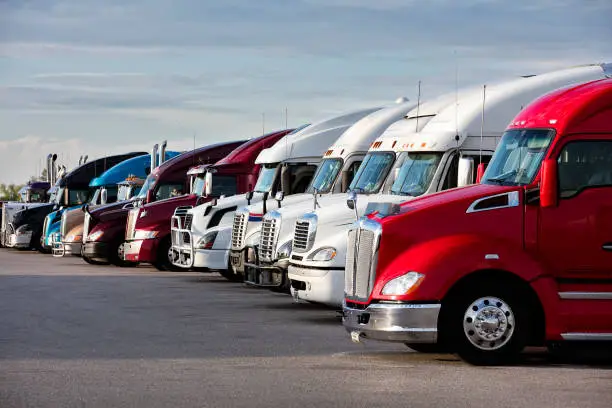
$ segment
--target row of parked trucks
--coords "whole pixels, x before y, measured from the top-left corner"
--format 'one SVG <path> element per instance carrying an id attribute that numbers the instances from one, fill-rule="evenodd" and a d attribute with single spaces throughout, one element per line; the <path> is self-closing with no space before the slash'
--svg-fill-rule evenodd
<path id="1" fill-rule="evenodd" d="M 612 341 L 612 92 L 612 65 L 592 64 L 452 92 L 431 100 L 410 102 L 403 97 L 389 105 L 359 110 L 293 129 L 282 130 L 246 140 L 205 146 L 188 152 L 166 152 L 166 142 L 149 153 L 137 152 L 85 162 L 70 172 L 56 172 L 55 157 L 49 157 L 49 203 L 11 203 L 3 205 L 2 245 L 53 252 L 53 256 L 81 256 L 87 263 L 129 267 L 148 262 L 161 270 L 215 271 L 229 280 L 291 294 L 294 301 L 315 302 L 342 309 L 342 320 L 353 341 L 374 340 L 404 343 L 417 351 L 450 350 L 473 364 L 508 363 L 527 345 L 556 345 L 575 341 Z"/>

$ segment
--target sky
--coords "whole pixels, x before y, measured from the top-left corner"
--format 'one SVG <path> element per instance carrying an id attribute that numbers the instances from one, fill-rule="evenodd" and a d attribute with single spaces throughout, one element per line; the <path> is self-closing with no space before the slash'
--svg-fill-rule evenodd
<path id="1" fill-rule="evenodd" d="M 39 172 L 47 153 L 58 153 L 59 161 L 71 169 L 85 153 L 91 158 L 129 151 L 149 151 L 153 144 L 168 139 L 168 149 L 183 150 L 213 142 L 248 138 L 286 126 L 295 127 L 356 109 L 391 103 L 402 95 L 416 102 L 419 80 L 423 100 L 462 87 L 588 63 L 612 62 L 612 0 L 159 0 L 0 0 L 0 183 L 23 183 Z"/>

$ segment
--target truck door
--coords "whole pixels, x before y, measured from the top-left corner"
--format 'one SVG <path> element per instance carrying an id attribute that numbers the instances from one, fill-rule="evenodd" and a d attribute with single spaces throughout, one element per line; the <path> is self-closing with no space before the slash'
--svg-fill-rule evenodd
<path id="1" fill-rule="evenodd" d="M 559 197 L 558 206 L 540 209 L 540 223 L 538 235 L 538 249 L 541 257 L 553 275 L 557 285 L 561 308 L 560 316 L 567 332 L 566 339 L 583 340 L 601 338 L 604 333 L 612 334 L 612 137 L 605 137 L 570 141 L 562 147 L 557 157 Z"/>

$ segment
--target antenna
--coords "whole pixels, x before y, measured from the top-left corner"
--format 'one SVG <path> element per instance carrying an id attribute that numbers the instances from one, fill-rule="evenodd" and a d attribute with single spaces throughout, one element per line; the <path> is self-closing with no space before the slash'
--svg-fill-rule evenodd
<path id="1" fill-rule="evenodd" d="M 196 145 L 195 140 L 196 136 L 196 132 L 194 130 L 193 135 L 193 142 L 192 159 L 192 168 L 194 164 L 195 166 L 195 155 Z"/>
<path id="2" fill-rule="evenodd" d="M 458 61 L 456 48 L 453 53 L 454 53 L 455 61 L 455 118 L 456 136 L 455 138 L 458 144 L 459 139 L 458 124 L 458 106 L 459 102 L 458 95 Z"/>
<path id="3" fill-rule="evenodd" d="M 421 82 L 419 79 L 418 86 L 418 91 L 417 106 L 416 121 L 416 125 L 415 132 L 418 132 L 419 114 L 420 107 L 421 89 Z"/>
<path id="4" fill-rule="evenodd" d="M 266 112 L 262 113 L 262 135 L 265 135 L 265 113 Z"/>
<path id="5" fill-rule="evenodd" d="M 289 108 L 285 107 L 285 129 L 288 129 L 288 109 Z"/>
<path id="6" fill-rule="evenodd" d="M 479 159 L 479 163 L 482 163 L 482 147 L 483 143 L 484 127 L 485 112 L 486 92 L 486 83 L 483 87 L 483 99 L 482 104 L 481 125 L 481 131 L 480 150 L 479 155 L 480 155 Z"/>

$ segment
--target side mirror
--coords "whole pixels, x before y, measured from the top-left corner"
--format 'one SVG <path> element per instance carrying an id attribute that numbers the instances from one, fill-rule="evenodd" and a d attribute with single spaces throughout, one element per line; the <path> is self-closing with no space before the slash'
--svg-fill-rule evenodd
<path id="1" fill-rule="evenodd" d="M 460 187 L 466 186 L 472 184 L 472 180 L 474 179 L 474 159 L 471 157 L 460 157 L 458 165 L 458 175 L 457 186 Z"/>
<path id="2" fill-rule="evenodd" d="M 542 162 L 540 189 L 540 204 L 542 208 L 552 207 L 556 207 L 558 203 L 558 179 L 557 164 L 554 159 L 547 159 Z"/>
<path id="3" fill-rule="evenodd" d="M 108 197 L 108 193 L 106 188 L 103 188 L 101 191 L 101 204 L 106 204 L 107 202 Z"/>
<path id="4" fill-rule="evenodd" d="M 208 196 L 212 195 L 212 190 L 213 184 L 212 186 L 213 180 L 213 176 L 211 172 L 206 172 L 205 179 L 205 195 Z"/>
<path id="5" fill-rule="evenodd" d="M 486 164 L 484 163 L 480 163 L 477 168 L 476 184 L 481 182 L 485 172 L 486 168 Z"/>
<path id="6" fill-rule="evenodd" d="M 143 204 L 145 204 L 152 203 L 154 200 L 154 194 L 153 190 L 148 190 L 146 196 L 146 203 Z"/>
<path id="7" fill-rule="evenodd" d="M 253 197 L 253 191 L 250 191 L 245 194 L 246 201 L 247 199 L 247 204 L 250 205 L 250 203 Z"/>
<path id="8" fill-rule="evenodd" d="M 357 206 L 357 193 L 353 191 L 351 191 L 348 193 L 347 204 L 348 208 L 352 210 L 356 210 Z"/>
<path id="9" fill-rule="evenodd" d="M 284 192 L 282 191 L 277 191 L 275 195 L 275 200 L 279 202 L 283 201 L 284 197 Z"/>

